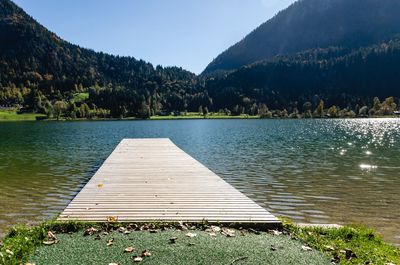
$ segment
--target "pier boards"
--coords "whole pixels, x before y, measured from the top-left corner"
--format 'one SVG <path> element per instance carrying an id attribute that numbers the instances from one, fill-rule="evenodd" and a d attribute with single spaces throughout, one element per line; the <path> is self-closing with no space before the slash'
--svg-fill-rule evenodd
<path id="1" fill-rule="evenodd" d="M 116 218 L 121 222 L 151 222 L 155 221 L 178 222 L 199 222 L 205 220 L 209 222 L 256 224 L 274 226 L 281 224 L 279 220 L 247 197 L 192 157 L 179 148 L 170 139 L 123 139 L 95 174 L 61 214 L 57 220 L 99 221 L 104 222 L 111 217 Z"/>

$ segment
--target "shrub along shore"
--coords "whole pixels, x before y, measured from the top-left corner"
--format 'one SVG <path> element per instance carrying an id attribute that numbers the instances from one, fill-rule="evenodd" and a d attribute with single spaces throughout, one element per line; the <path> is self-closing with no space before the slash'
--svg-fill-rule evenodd
<path id="1" fill-rule="evenodd" d="M 35 110 L 36 112 L 28 108 L 24 108 L 20 105 L 8 105 L 9 107 L 0 106 L 0 121 L 5 120 L 36 120 L 34 119 L 63 120 L 90 119 L 94 120 L 101 119 L 156 119 L 160 120 L 167 119 L 228 119 L 259 118 L 288 118 L 292 119 L 313 118 L 352 118 L 400 117 L 400 113 L 394 97 L 388 97 L 382 103 L 378 97 L 374 97 L 372 105 L 357 105 L 354 107 L 341 108 L 335 105 L 327 107 L 322 99 L 314 100 L 314 103 L 309 102 L 305 102 L 302 107 L 292 106 L 290 108 L 270 110 L 266 104 L 254 104 L 250 107 L 245 104 L 246 107 L 237 105 L 230 109 L 226 108 L 210 112 L 208 107 L 199 106 L 198 112 L 178 111 L 163 111 L 159 109 L 151 109 L 146 105 L 141 109 L 134 112 L 124 108 L 113 111 L 109 109 L 99 108 L 94 104 L 88 104 L 84 101 L 89 99 L 88 93 L 80 93 L 68 102 L 64 101 L 57 101 L 53 104 L 48 101 L 47 108 L 43 107 Z"/>
<path id="2" fill-rule="evenodd" d="M 135 262 L 141 262 L 145 264 L 333 264 L 400 264 L 400 249 L 386 243 L 370 229 L 357 226 L 347 226 L 340 228 L 300 227 L 285 221 L 282 229 L 272 230 L 242 229 L 237 223 L 234 227 L 213 226 L 206 223 L 188 224 L 176 223 L 172 224 L 164 223 L 143 224 L 67 222 L 56 222 L 50 221 L 33 227 L 19 226 L 12 228 L 0 247 L 0 264 L 86 264 L 90 263 L 101 264 L 131 264 Z"/>

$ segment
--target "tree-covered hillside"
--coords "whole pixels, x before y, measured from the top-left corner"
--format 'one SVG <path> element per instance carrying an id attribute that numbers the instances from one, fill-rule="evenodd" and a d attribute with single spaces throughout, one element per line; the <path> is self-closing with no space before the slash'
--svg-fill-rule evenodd
<path id="1" fill-rule="evenodd" d="M 10 0 L 0 0 L 0 105 L 21 104 L 30 109 L 41 112 L 51 111 L 52 104 L 56 100 L 62 100 L 68 103 L 72 99 L 74 94 L 90 92 L 91 96 L 88 102 L 90 108 L 106 108 L 110 110 L 112 115 L 117 117 L 124 114 L 137 115 L 149 115 L 162 109 L 171 110 L 177 109 L 184 99 L 186 105 L 178 108 L 198 109 L 197 102 L 203 100 L 210 101 L 202 91 L 197 91 L 197 80 L 195 75 L 178 67 L 154 67 L 149 63 L 129 57 L 122 57 L 96 52 L 68 43 L 43 27 Z M 66 107 L 73 109 L 79 108 L 78 104 Z"/>
<path id="2" fill-rule="evenodd" d="M 400 97 L 400 40 L 395 39 L 391 41 L 354 50 L 339 48 L 315 49 L 289 56 L 278 57 L 246 66 L 230 74 L 217 78 L 211 78 L 207 84 L 207 90 L 213 99 L 214 107 L 219 108 L 226 107 L 231 109 L 238 106 L 246 111 L 257 106 L 261 103 L 266 103 L 269 108 L 276 109 L 285 109 L 290 112 L 295 110 L 304 111 L 309 108 L 314 109 L 318 106 L 321 100 L 325 101 L 325 106 L 334 106 L 355 110 L 363 106 L 373 106 L 373 97 L 385 98 L 391 96 Z"/>
<path id="3" fill-rule="evenodd" d="M 292 54 L 313 48 L 326 48 L 330 46 L 337 46 L 351 48 L 356 48 L 369 45 L 388 40 L 400 33 L 400 1 L 396 0 L 299 0 L 288 8 L 278 13 L 275 17 L 261 25 L 242 40 L 234 45 L 214 59 L 205 70 L 204 74 L 209 74 L 223 70 L 233 70 L 260 60 L 268 59 L 278 55 Z"/>

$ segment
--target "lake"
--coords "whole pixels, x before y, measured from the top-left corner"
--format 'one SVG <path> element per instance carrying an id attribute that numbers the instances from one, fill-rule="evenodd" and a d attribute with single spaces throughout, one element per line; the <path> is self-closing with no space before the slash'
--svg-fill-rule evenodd
<path id="1" fill-rule="evenodd" d="M 4 233 L 10 225 L 17 223 L 32 223 L 56 217 L 92 175 L 123 138 L 168 137 L 177 145 L 275 215 L 289 217 L 298 222 L 323 223 L 361 223 L 376 228 L 390 242 L 400 245 L 400 119 L 347 119 L 343 120 L 192 120 L 158 121 L 36 122 L 22 122 L 0 123 L 0 233 Z"/>

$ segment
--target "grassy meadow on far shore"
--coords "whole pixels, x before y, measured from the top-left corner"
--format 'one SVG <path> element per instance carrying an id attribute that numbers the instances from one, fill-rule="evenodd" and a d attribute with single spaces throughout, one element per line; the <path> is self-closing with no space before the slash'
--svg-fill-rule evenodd
<path id="1" fill-rule="evenodd" d="M 42 114 L 32 113 L 27 113 L 19 114 L 15 111 L 11 110 L 0 110 L 0 121 L 32 121 L 36 120 L 36 117 L 44 117 L 46 116 Z"/>

